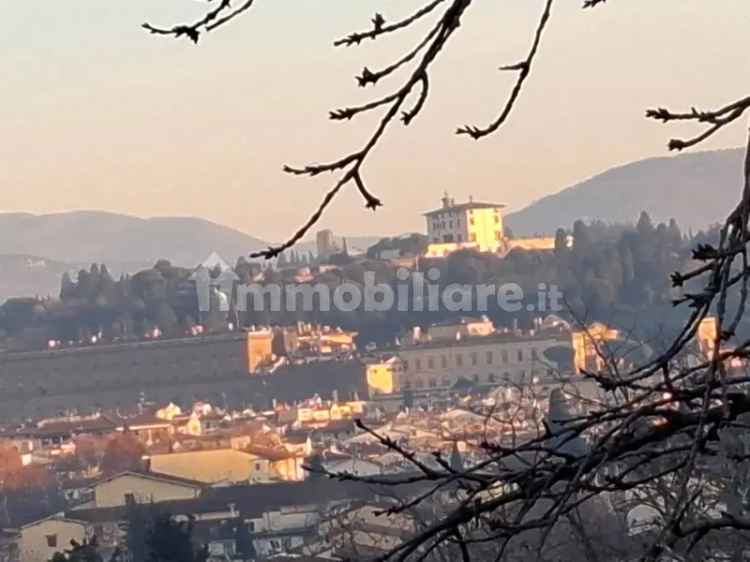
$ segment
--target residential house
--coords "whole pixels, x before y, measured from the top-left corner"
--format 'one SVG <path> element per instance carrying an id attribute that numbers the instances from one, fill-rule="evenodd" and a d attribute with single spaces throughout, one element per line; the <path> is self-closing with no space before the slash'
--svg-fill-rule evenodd
<path id="1" fill-rule="evenodd" d="M 138 503 L 161 503 L 170 501 L 194 499 L 198 497 L 203 487 L 202 483 L 169 475 L 134 472 L 124 472 L 105 479 L 93 485 L 94 497 L 93 504 L 85 507 L 103 508 L 120 507 L 127 505 L 128 500 Z"/>
<path id="2" fill-rule="evenodd" d="M 30 523 L 21 527 L 19 544 L 20 558 L 21 562 L 48 562 L 56 552 L 60 552 L 70 547 L 72 540 L 81 543 L 90 536 L 92 527 L 89 523 L 77 519 L 67 518 L 61 515 L 56 515 Z"/>
<path id="3" fill-rule="evenodd" d="M 229 448 L 217 449 L 194 450 L 150 455 L 149 460 L 150 469 L 157 473 L 197 481 L 207 484 L 228 483 L 243 483 L 251 481 L 262 481 L 269 480 L 272 476 L 268 470 L 268 465 L 262 457 L 252 453 Z"/>

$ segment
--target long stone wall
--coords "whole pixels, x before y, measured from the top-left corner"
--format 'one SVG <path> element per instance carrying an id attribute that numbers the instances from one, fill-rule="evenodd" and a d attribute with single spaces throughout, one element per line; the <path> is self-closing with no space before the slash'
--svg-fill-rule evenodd
<path id="1" fill-rule="evenodd" d="M 168 340 L 35 352 L 0 354 L 0 420 L 5 421 L 23 418 L 52 416 L 74 411 L 84 413 L 96 410 L 133 409 L 140 399 L 162 403 L 170 401 L 185 405 L 197 400 L 208 400 L 219 405 L 226 404 L 232 407 L 246 405 L 265 406 L 273 399 L 292 401 L 304 398 L 307 392 L 328 395 L 335 389 L 344 397 L 358 391 L 363 396 L 364 371 L 357 361 L 342 362 L 283 368 L 273 375 L 255 376 L 248 374 L 247 355 L 247 339 L 245 334 L 226 335 L 174 340 Z"/>

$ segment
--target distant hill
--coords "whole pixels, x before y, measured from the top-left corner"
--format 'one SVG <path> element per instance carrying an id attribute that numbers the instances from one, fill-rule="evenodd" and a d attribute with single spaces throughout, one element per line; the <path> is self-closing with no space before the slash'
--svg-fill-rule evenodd
<path id="1" fill-rule="evenodd" d="M 74 265 L 29 255 L 0 255 L 0 304 L 8 297 L 47 296 L 56 295 L 59 291 L 61 277 L 64 272 L 72 270 Z"/>
<path id="2" fill-rule="evenodd" d="M 6 255 L 2 254 L 0 258 L 0 304 L 10 297 L 58 296 L 62 275 L 67 272 L 74 276 L 81 269 L 86 269 L 90 268 L 90 262 L 64 262 L 36 256 L 15 254 Z M 152 263 L 133 263 L 108 265 L 108 270 L 113 277 L 118 278 L 121 273 L 130 273 L 150 267 Z"/>
<path id="3" fill-rule="evenodd" d="M 246 256 L 249 252 L 268 246 L 265 242 L 241 232 L 200 218 L 184 217 L 164 217 L 145 219 L 120 214 L 98 211 L 76 211 L 42 215 L 23 213 L 0 213 L 0 254 L 43 256 L 50 260 L 71 263 L 85 263 L 100 262 L 117 269 L 134 269 L 128 265 L 152 264 L 162 257 L 178 265 L 189 267 L 197 265 L 215 251 L 231 264 L 240 256 Z"/>
<path id="4" fill-rule="evenodd" d="M 689 153 L 668 157 L 650 158 L 614 168 L 555 194 L 540 199 L 520 211 L 507 215 L 505 222 L 515 235 L 530 235 L 538 233 L 552 233 L 559 227 L 569 228 L 576 219 L 599 219 L 613 223 L 631 223 L 636 221 L 641 211 L 646 210 L 655 222 L 675 218 L 685 232 L 690 228 L 697 230 L 723 220 L 741 194 L 744 151 L 737 149 L 723 150 Z"/>

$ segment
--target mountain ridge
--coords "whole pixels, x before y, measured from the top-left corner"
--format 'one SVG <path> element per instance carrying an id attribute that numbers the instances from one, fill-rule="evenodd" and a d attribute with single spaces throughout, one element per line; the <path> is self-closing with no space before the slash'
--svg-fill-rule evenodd
<path id="1" fill-rule="evenodd" d="M 656 222 L 675 218 L 683 229 L 702 229 L 722 220 L 741 193 L 744 152 L 739 148 L 722 149 L 648 158 L 613 167 L 553 194 L 538 199 L 519 211 L 507 215 L 504 222 L 517 235 L 531 235 L 541 233 L 552 233 L 559 227 L 569 229 L 576 219 L 596 219 L 612 223 L 634 223 L 642 210 L 646 210 Z"/>
<path id="2" fill-rule="evenodd" d="M 92 210 L 78 210 L 44 214 L 16 212 L 0 213 L 0 254 L 18 254 L 38 256 L 63 262 L 139 263 L 152 262 L 163 258 L 188 267 L 198 264 L 214 250 L 231 262 L 252 251 L 268 246 L 267 242 L 240 231 L 202 218 L 173 216 L 142 218 L 121 213 Z"/>

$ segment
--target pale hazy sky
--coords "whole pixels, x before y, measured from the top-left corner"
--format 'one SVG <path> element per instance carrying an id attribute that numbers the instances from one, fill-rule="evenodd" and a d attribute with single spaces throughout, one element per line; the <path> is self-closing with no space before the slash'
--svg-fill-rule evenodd
<path id="1" fill-rule="evenodd" d="M 138 26 L 146 20 L 158 25 L 192 19 L 203 6 L 191 0 L 58 0 L 50 2 L 15 2 L 4 5 L 0 52 L 0 210 L 45 212 L 69 209 L 102 209 L 144 216 L 198 215 L 274 241 L 287 235 L 301 223 L 333 180 L 329 175 L 311 180 L 283 175 L 281 165 L 331 160 L 359 146 L 371 132 L 373 118 L 343 124 L 327 121 L 328 109 L 362 101 L 396 83 L 390 81 L 369 92 L 357 89 L 353 77 L 363 66 L 378 67 L 418 39 L 414 32 L 404 32 L 390 41 L 365 43 L 358 48 L 333 49 L 332 40 L 350 31 L 367 28 L 374 10 L 396 20 L 422 3 L 415 0 L 257 0 L 257 7 L 236 22 L 204 38 L 199 46 L 149 35 Z M 322 223 L 344 234 L 389 234 L 424 228 L 421 212 L 435 206 L 444 189 L 459 199 L 473 197 L 505 203 L 513 210 L 610 167 L 645 157 L 665 154 L 666 139 L 681 131 L 644 120 L 644 109 L 660 104 L 674 108 L 718 106 L 750 92 L 750 2 L 746 0 L 611 0 L 596 10 L 581 11 L 581 0 L 559 0 L 535 68 L 510 123 L 498 134 L 478 143 L 452 134 L 457 125 L 488 123 L 506 98 L 512 77 L 496 71 L 499 65 L 519 61 L 526 52 L 543 0 L 476 0 L 449 49 L 434 69 L 430 104 L 412 126 L 392 128 L 365 170 L 366 180 L 387 205 L 375 214 L 365 211 L 355 193 L 342 196 Z M 746 130 L 739 124 L 706 145 L 707 149 L 742 144 Z"/>

